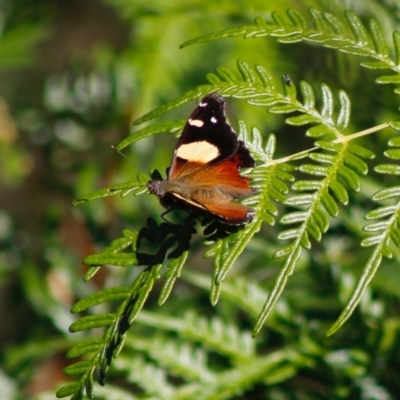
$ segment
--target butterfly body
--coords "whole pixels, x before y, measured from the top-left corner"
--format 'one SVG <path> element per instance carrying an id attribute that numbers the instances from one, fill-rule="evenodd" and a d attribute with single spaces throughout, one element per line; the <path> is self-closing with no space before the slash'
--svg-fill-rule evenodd
<path id="1" fill-rule="evenodd" d="M 167 180 L 154 180 L 147 184 L 150 192 L 157 195 L 164 206 L 170 208 L 196 209 L 211 214 L 226 224 L 235 225 L 242 225 L 253 220 L 253 210 L 242 204 L 235 202 L 235 200 L 254 193 L 254 188 L 249 186 L 250 178 L 242 177 L 238 170 L 243 167 L 254 167 L 254 161 L 244 143 L 240 141 L 230 125 L 226 122 L 225 109 L 225 102 L 222 97 L 214 92 L 204 98 L 193 112 L 185 126 L 176 148 L 168 173 Z"/>

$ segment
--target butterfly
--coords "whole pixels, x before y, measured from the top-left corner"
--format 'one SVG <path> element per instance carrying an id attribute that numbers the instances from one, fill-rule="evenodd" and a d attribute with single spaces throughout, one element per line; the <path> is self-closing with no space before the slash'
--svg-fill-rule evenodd
<path id="1" fill-rule="evenodd" d="M 167 176 L 166 180 L 155 179 L 149 182 L 148 187 L 150 193 L 157 195 L 162 205 L 168 208 L 194 209 L 211 215 L 226 224 L 240 226 L 252 221 L 254 210 L 234 200 L 254 194 L 255 189 L 249 185 L 251 178 L 240 176 L 239 169 L 246 167 L 254 167 L 255 162 L 243 141 L 239 140 L 237 135 L 227 121 L 225 113 L 225 101 L 218 93 L 211 93 L 202 99 L 189 118 L 178 141 Z"/>

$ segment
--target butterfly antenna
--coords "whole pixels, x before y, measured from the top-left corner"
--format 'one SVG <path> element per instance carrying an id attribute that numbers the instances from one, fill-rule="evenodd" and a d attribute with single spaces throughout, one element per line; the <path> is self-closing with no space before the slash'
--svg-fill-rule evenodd
<path id="1" fill-rule="evenodd" d="M 146 172 L 136 164 L 128 157 L 119 150 L 116 146 L 112 145 L 111 144 L 111 148 L 124 158 L 130 162 L 133 166 L 141 172 L 145 174 L 146 174 Z"/>

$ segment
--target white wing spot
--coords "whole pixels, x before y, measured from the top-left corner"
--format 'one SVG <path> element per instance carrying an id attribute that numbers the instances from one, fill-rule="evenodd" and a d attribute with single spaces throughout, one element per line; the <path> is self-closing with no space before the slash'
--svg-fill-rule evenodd
<path id="1" fill-rule="evenodd" d="M 202 120 L 194 119 L 189 119 L 188 121 L 191 126 L 201 127 L 205 124 L 204 123 Z"/>
<path id="2" fill-rule="evenodd" d="M 200 102 L 199 105 L 199 107 L 205 107 L 209 104 L 205 102 L 206 103 Z"/>
<path id="3" fill-rule="evenodd" d="M 213 123 L 217 123 L 217 119 L 213 116 L 212 118 L 211 116 L 211 122 Z"/>
<path id="4" fill-rule="evenodd" d="M 189 160 L 191 162 L 199 162 L 204 164 L 213 160 L 220 155 L 218 148 L 214 145 L 206 141 L 198 141 L 194 142 L 180 145 L 176 151 L 176 155 L 181 158 L 185 160 Z"/>

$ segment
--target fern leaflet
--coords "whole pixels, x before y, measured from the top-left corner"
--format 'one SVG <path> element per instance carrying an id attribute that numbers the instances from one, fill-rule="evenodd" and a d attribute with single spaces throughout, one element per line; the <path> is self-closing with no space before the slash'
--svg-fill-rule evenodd
<path id="1" fill-rule="evenodd" d="M 277 12 L 272 12 L 272 23 L 268 23 L 260 17 L 256 17 L 254 25 L 248 25 L 237 28 L 233 28 L 195 38 L 183 43 L 181 47 L 228 37 L 242 36 L 246 39 L 269 36 L 277 38 L 278 42 L 288 44 L 302 41 L 319 44 L 346 53 L 374 59 L 374 61 L 367 61 L 360 64 L 364 67 L 374 69 L 391 69 L 397 73 L 393 75 L 385 75 L 378 78 L 375 82 L 385 84 L 400 84 L 400 32 L 394 30 L 393 37 L 393 49 L 395 53 L 394 60 L 391 56 L 389 47 L 384 37 L 381 27 L 375 19 L 371 19 L 368 30 L 357 15 L 350 11 L 344 12 L 348 27 L 343 24 L 340 19 L 330 13 L 322 13 L 315 8 L 309 7 L 311 23 L 311 28 L 304 16 L 299 12 L 293 9 L 287 9 L 287 18 Z"/>
<path id="2" fill-rule="evenodd" d="M 378 220 L 368 224 L 364 227 L 364 231 L 372 233 L 372 235 L 362 241 L 361 245 L 365 247 L 374 247 L 356 287 L 353 292 L 344 309 L 337 320 L 329 330 L 328 335 L 334 334 L 345 322 L 350 316 L 360 301 L 368 285 L 374 276 L 381 263 L 383 257 L 392 258 L 394 254 L 390 248 L 391 243 L 400 248 L 400 231 L 399 227 L 400 213 L 400 186 L 391 187 L 383 189 L 374 194 L 373 201 L 380 202 L 392 199 L 396 199 L 395 203 L 385 206 L 381 206 L 369 212 L 365 217 L 368 220 Z M 389 146 L 396 148 L 387 150 L 384 154 L 389 158 L 396 161 L 400 160 L 400 137 L 389 140 Z M 400 176 L 400 166 L 397 164 L 382 164 L 375 167 L 375 171 L 379 173 Z"/>

